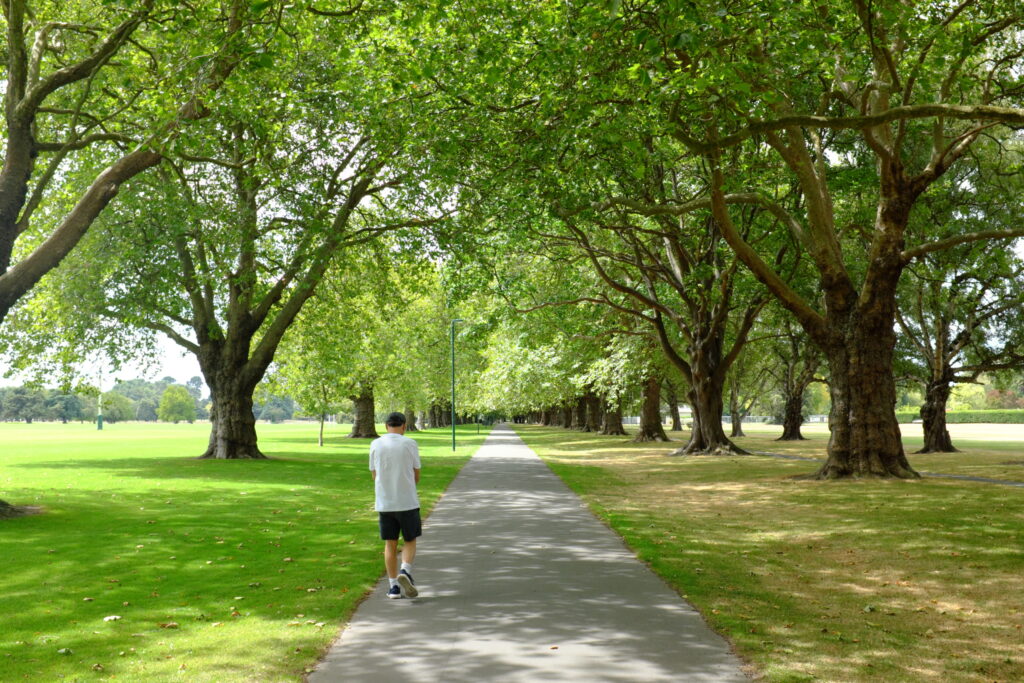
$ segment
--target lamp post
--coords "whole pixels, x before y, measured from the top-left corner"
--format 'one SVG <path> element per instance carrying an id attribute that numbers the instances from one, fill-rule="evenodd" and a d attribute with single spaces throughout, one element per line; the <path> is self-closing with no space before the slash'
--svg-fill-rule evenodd
<path id="1" fill-rule="evenodd" d="M 97 404 L 97 430 L 103 430 L 102 400 L 102 386 L 103 380 L 102 367 L 99 373 Z"/>
<path id="2" fill-rule="evenodd" d="M 451 345 L 451 419 L 452 441 L 452 450 L 456 451 L 456 398 L 455 375 L 456 368 L 455 361 L 455 324 L 464 320 L 456 318 L 451 321 L 450 343 Z"/>

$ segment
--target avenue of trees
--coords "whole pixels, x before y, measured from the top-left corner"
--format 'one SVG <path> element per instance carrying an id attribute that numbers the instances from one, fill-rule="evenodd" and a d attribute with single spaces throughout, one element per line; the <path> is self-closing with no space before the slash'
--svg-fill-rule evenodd
<path id="1" fill-rule="evenodd" d="M 210 439 L 204 458 L 262 458 L 254 425 L 260 396 L 289 396 L 310 416 L 353 411 L 353 438 L 374 437 L 373 416 L 383 407 L 406 411 L 420 428 L 450 422 L 450 333 L 458 345 L 457 412 L 463 417 L 497 412 L 578 429 L 621 435 L 623 411 L 642 416 L 634 438 L 665 439 L 660 406 L 690 405 L 692 429 L 679 454 L 736 453 L 744 414 L 768 410 L 784 421 L 784 438 L 797 439 L 810 401 L 828 406 L 831 437 L 819 478 L 916 477 L 903 451 L 896 411 L 910 394 L 919 394 L 927 450 L 952 450 L 944 415 L 955 387 L 991 381 L 1012 401 L 1022 356 L 1021 164 L 1024 159 L 1024 17 L 1010 1 L 789 3 L 774 0 L 551 2 L 413 2 L 285 3 L 278 0 L 222 0 L 210 3 L 8 0 L 6 4 L 4 163 L 0 177 L 0 340 L 13 369 L 61 377 L 91 352 L 118 359 L 150 352 L 160 334 L 196 357 L 209 390 Z M 168 418 L 189 414 L 183 394 L 178 409 L 148 397 Z"/>

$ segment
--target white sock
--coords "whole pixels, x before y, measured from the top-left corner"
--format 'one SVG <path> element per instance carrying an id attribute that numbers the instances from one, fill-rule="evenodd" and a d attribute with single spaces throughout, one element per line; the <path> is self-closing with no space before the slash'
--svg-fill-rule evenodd
<path id="1" fill-rule="evenodd" d="M 389 576 L 390 587 L 395 587 L 393 586 L 399 585 L 398 582 L 397 578 L 390 578 Z"/>
<path id="2" fill-rule="evenodd" d="M 402 562 L 401 565 L 401 570 L 405 570 L 407 572 L 411 574 L 412 568 L 412 563 Z"/>

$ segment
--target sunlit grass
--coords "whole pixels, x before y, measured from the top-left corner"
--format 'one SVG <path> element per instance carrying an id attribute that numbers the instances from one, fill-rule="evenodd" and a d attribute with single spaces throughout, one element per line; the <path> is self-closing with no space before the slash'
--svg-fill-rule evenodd
<path id="1" fill-rule="evenodd" d="M 3 620 L 0 626 L 0 680 L 109 680 L 268 681 L 301 680 L 303 671 L 312 666 L 382 570 L 367 455 L 368 440 L 346 440 L 347 426 L 330 427 L 325 448 L 317 448 L 315 425 L 260 425 L 260 446 L 272 459 L 265 461 L 201 461 L 193 458 L 204 450 L 210 425 L 109 425 L 100 433 L 92 425 L 0 424 L 0 498 L 21 506 L 42 506 L 42 514 L 0 521 L 0 593 L 3 597 Z M 429 509 L 486 434 L 461 426 L 458 452 L 451 454 L 450 432 L 438 430 L 418 434 L 424 463 L 420 502 Z"/>
<path id="2" fill-rule="evenodd" d="M 768 681 L 1021 681 L 1024 674 L 1024 491 L 1014 487 L 948 480 L 820 482 L 793 479 L 814 470 L 815 463 L 760 457 L 665 457 L 677 444 L 633 444 L 627 439 L 515 425 L 527 441 L 650 566 L 699 608 L 714 628 L 725 635 Z M 825 440 L 783 444 L 766 435 L 741 440 L 744 447 L 767 450 L 813 456 L 823 448 Z M 954 459 L 941 467 L 929 460 L 929 469 L 957 469 Z"/>

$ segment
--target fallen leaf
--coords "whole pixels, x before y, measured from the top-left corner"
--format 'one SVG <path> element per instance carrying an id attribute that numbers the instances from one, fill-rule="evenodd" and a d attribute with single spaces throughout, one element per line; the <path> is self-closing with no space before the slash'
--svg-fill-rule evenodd
<path id="1" fill-rule="evenodd" d="M 160 628 L 171 629 L 175 629 L 179 628 L 179 623 L 171 621 L 173 622 L 159 623 Z"/>
<path id="2" fill-rule="evenodd" d="M 107 616 L 102 619 L 106 622 L 117 621 L 115 620 L 120 620 L 122 617 L 118 615 L 109 615 L 111 616 Z"/>

